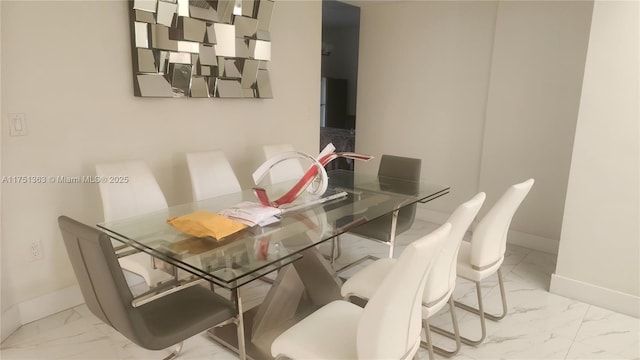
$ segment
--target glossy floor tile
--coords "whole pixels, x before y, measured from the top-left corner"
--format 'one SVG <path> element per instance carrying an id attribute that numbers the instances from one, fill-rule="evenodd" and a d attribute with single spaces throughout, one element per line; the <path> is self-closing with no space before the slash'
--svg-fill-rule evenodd
<path id="1" fill-rule="evenodd" d="M 555 256 L 516 246 L 508 246 L 503 269 L 509 312 L 505 318 L 498 322 L 487 321 L 487 339 L 478 347 L 463 346 L 456 359 L 640 359 L 640 320 L 549 293 L 549 281 L 555 267 Z M 86 306 L 82 305 L 23 326 L 1 344 L 0 359 L 162 359 L 169 351 L 147 351 L 135 345 L 91 314 Z M 179 359 L 235 359 L 237 356 L 211 341 L 204 333 L 186 341 Z M 343 234 L 341 241 L 342 255 L 334 266 L 338 268 L 366 254 L 373 254 L 383 258 L 389 250 L 385 245 Z M 411 229 L 399 237 L 395 255 L 400 254 L 405 245 L 438 227 L 419 218 Z M 500 312 L 500 299 L 496 276 L 482 284 L 485 306 L 489 312 Z M 242 289 L 241 294 L 248 308 L 260 303 L 269 287 L 265 282 L 256 281 Z M 456 310 L 462 334 L 472 338 L 480 336 L 479 318 L 460 309 Z M 459 278 L 454 295 L 454 299 L 475 305 L 475 285 Z M 430 320 L 432 324 L 446 328 L 450 327 L 450 314 L 444 309 Z M 454 344 L 448 339 L 434 334 L 434 344 L 449 348 Z M 428 353 L 421 348 L 418 359 L 428 359 Z M 358 269 L 354 268 L 342 274 L 346 277 Z"/>

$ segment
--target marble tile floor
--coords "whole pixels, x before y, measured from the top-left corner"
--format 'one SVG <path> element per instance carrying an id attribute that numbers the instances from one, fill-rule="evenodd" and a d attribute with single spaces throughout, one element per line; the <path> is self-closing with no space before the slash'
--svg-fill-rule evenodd
<path id="1" fill-rule="evenodd" d="M 507 317 L 498 322 L 487 321 L 487 337 L 484 343 L 476 347 L 463 346 L 456 359 L 640 359 L 640 323 L 638 319 L 548 293 L 550 277 L 555 267 L 555 256 L 516 246 L 508 246 L 503 268 L 509 311 Z M 13 359 L 162 359 L 169 351 L 147 351 L 132 343 L 91 314 L 84 304 L 21 327 L 1 344 L 0 358 L 4 360 Z M 204 333 L 186 341 L 179 359 L 237 359 L 236 355 L 211 341 Z M 341 239 L 342 255 L 335 264 L 336 268 L 367 253 L 385 257 L 387 246 L 345 234 Z M 412 229 L 399 236 L 395 254 L 399 254 L 407 243 L 434 229 L 437 225 L 417 219 Z M 268 289 L 268 284 L 256 281 L 242 289 L 241 293 L 247 308 L 259 304 Z M 500 306 L 496 276 L 482 285 L 486 309 L 491 312 L 499 312 Z M 469 337 L 478 337 L 480 333 L 479 318 L 458 309 L 456 312 L 462 333 Z M 453 298 L 475 305 L 475 286 L 459 278 Z M 446 328 L 450 327 L 450 316 L 446 310 L 431 318 L 431 323 Z M 452 347 L 454 342 L 434 334 L 434 344 L 444 347 Z M 421 349 L 416 358 L 428 359 L 427 351 Z M 358 269 L 342 273 L 345 277 Z"/>

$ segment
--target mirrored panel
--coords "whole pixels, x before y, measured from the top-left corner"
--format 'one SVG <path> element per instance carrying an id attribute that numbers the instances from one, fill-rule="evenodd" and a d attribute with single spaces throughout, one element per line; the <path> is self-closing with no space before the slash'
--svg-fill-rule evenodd
<path id="1" fill-rule="evenodd" d="M 209 97 L 209 93 L 207 79 L 204 77 L 193 77 L 191 85 L 191 97 L 202 97 L 204 98 Z"/>
<path id="2" fill-rule="evenodd" d="M 228 98 L 240 98 L 245 97 L 241 87 L 239 80 L 227 79 L 217 79 L 216 86 L 216 93 L 217 97 Z"/>
<path id="3" fill-rule="evenodd" d="M 258 29 L 264 31 L 269 31 L 270 23 L 274 7 L 273 1 L 260 1 L 257 6 L 258 10 L 257 13 L 258 25 Z"/>
<path id="4" fill-rule="evenodd" d="M 136 80 L 137 78 L 136 86 L 138 87 L 137 91 L 139 91 L 141 95 L 139 96 L 152 97 L 173 97 L 172 93 L 171 86 L 164 76 L 157 74 L 152 75 L 137 75 Z"/>
<path id="5" fill-rule="evenodd" d="M 153 51 L 149 49 L 145 49 L 139 48 L 137 51 L 137 57 L 138 61 L 137 62 L 138 67 L 137 70 L 140 73 L 158 73 L 158 67 Z"/>
<path id="6" fill-rule="evenodd" d="M 135 10 L 135 21 L 149 23 L 155 23 L 155 18 L 153 13 L 145 11 L 139 10 Z"/>
<path id="7" fill-rule="evenodd" d="M 188 17 L 189 15 L 189 0 L 177 0 L 178 6 L 178 10 L 177 12 L 179 17 Z"/>
<path id="8" fill-rule="evenodd" d="M 268 71 L 264 69 L 259 69 L 257 77 L 257 87 L 258 97 L 263 98 L 272 98 L 272 93 L 271 84 Z"/>
<path id="9" fill-rule="evenodd" d="M 241 87 L 244 89 L 255 88 L 256 86 L 257 75 L 259 67 L 259 61 L 253 60 L 246 60 L 244 63 L 242 75 L 241 80 Z"/>
<path id="10" fill-rule="evenodd" d="M 169 62 L 172 63 L 191 64 L 191 54 L 187 53 L 180 53 L 182 52 L 176 53 L 173 52 L 169 54 Z"/>
<path id="11" fill-rule="evenodd" d="M 216 53 L 214 46 L 202 44 L 200 44 L 199 48 L 200 64 L 203 65 L 213 66 L 217 66 L 217 62 Z"/>
<path id="12" fill-rule="evenodd" d="M 250 54 L 253 59 L 262 60 L 266 61 L 270 60 L 271 54 L 271 42 L 267 41 L 257 40 L 250 40 Z"/>
<path id="13" fill-rule="evenodd" d="M 190 95 L 191 79 L 191 74 L 192 66 L 189 64 L 169 64 L 169 76 L 171 80 L 171 85 L 172 89 L 173 97 L 185 97 Z"/>
<path id="14" fill-rule="evenodd" d="M 149 48 L 148 33 L 148 24 L 143 22 L 134 22 L 135 47 L 140 48 Z"/>
<path id="15" fill-rule="evenodd" d="M 195 0 L 193 1 L 189 1 L 189 15 L 193 18 L 204 20 L 211 22 L 217 22 L 218 20 L 217 10 L 207 1 L 203 0 Z"/>
<path id="16" fill-rule="evenodd" d="M 214 29 L 216 41 L 216 53 L 221 56 L 235 57 L 235 27 L 232 25 L 218 23 L 214 25 Z"/>
<path id="17" fill-rule="evenodd" d="M 224 63 L 224 76 L 228 78 L 241 78 L 242 76 L 240 70 L 240 61 L 239 61 L 235 59 L 226 59 Z"/>
<path id="18" fill-rule="evenodd" d="M 156 12 L 157 4 L 157 0 L 134 0 L 133 3 L 133 9 L 138 10 L 140 10 L 146 12 L 154 13 Z"/>
<path id="19" fill-rule="evenodd" d="M 235 5 L 235 0 L 218 0 L 218 16 L 219 22 L 224 23 L 232 23 L 233 16 L 233 12 Z"/>
<path id="20" fill-rule="evenodd" d="M 170 28 L 173 24 L 174 20 L 177 13 L 178 5 L 175 3 L 168 2 L 161 0 L 159 0 L 158 3 L 156 20 L 158 24 L 161 24 Z"/>
<path id="21" fill-rule="evenodd" d="M 130 20 L 132 31 L 134 94 L 143 97 L 183 97 L 206 98 L 212 97 L 233 98 L 271 98 L 272 94 L 267 64 L 271 56 L 271 47 L 269 27 L 274 6 L 274 0 L 131 0 L 130 5 Z"/>
<path id="22" fill-rule="evenodd" d="M 249 58 L 249 45 L 245 39 L 243 38 L 239 38 L 235 39 L 235 41 L 236 45 L 235 50 L 236 54 L 235 57 L 242 58 Z"/>
<path id="23" fill-rule="evenodd" d="M 258 23 L 257 19 L 240 16 L 235 17 L 234 27 L 236 28 L 236 37 L 245 37 L 250 38 L 255 37 L 257 29 Z"/>

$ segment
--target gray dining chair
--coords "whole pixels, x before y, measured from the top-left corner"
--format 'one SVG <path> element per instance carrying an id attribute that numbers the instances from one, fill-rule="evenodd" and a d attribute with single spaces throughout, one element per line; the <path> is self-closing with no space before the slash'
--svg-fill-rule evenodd
<path id="1" fill-rule="evenodd" d="M 87 306 L 94 315 L 134 343 L 148 350 L 159 350 L 174 346 L 174 351 L 164 359 L 174 358 L 181 350 L 183 341 L 210 328 L 234 320 L 235 308 L 231 302 L 201 286 L 191 286 L 155 299 L 138 306 L 134 305 L 134 298 L 128 287 L 109 237 L 105 233 L 65 216 L 59 216 L 58 221 L 67 252 Z"/>
<path id="2" fill-rule="evenodd" d="M 380 242 L 389 246 L 389 258 L 393 257 L 396 236 L 411 228 L 415 219 L 417 203 L 400 208 L 397 214 L 397 219 L 394 232 L 393 225 L 393 218 L 394 214 L 389 214 L 368 222 L 349 231 L 349 233 L 362 237 Z M 395 178 L 411 181 L 419 181 L 421 174 L 421 159 L 384 154 L 381 158 L 377 176 Z M 332 250 L 332 262 L 341 257 L 340 242 L 339 237 L 336 241 L 335 254 Z M 367 256 L 343 267 L 342 270 L 361 262 L 366 259 L 378 259 L 372 256 Z M 386 189 L 382 188 L 380 190 L 384 191 Z"/>

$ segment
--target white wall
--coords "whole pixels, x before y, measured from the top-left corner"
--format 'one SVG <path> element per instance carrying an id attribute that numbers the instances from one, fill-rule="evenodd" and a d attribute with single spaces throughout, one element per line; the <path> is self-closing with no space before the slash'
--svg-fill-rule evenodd
<path id="1" fill-rule="evenodd" d="M 479 191 L 487 191 L 488 199 L 483 211 L 489 208 L 510 184 L 533 177 L 538 180 L 532 192 L 522 205 L 512 224 L 511 242 L 550 252 L 557 250 L 573 135 L 577 113 L 590 19 L 591 3 L 567 1 L 500 2 L 436 1 L 395 1 L 372 3 L 362 2 L 356 151 L 378 156 L 385 152 L 424 159 L 422 177 L 434 182 L 451 185 L 452 193 L 426 205 L 429 210 L 446 214 Z M 376 172 L 378 161 L 356 167 L 360 170 Z"/>
<path id="2" fill-rule="evenodd" d="M 639 67 L 640 41 L 639 3 L 627 1 L 597 1 L 594 6 L 590 37 L 571 166 L 557 266 L 551 285 L 552 292 L 571 297 L 639 317 L 640 311 L 640 115 Z"/>
<path id="3" fill-rule="evenodd" d="M 217 99 L 163 99 L 137 98 L 133 97 L 128 8 L 126 1 L 1 1 L 2 12 L 2 176 L 21 175 L 72 176 L 93 175 L 95 162 L 138 158 L 149 162 L 170 205 L 191 200 L 190 184 L 184 157 L 186 151 L 221 149 L 225 151 L 244 187 L 250 185 L 250 174 L 260 161 L 260 145 L 267 143 L 289 142 L 302 151 L 317 152 L 319 131 L 321 2 L 281 1 L 276 3 L 271 28 L 273 46 L 270 67 L 274 98 L 269 100 Z M 62 213 L 92 225 L 100 221 L 102 214 L 97 185 L 63 184 L 28 185 L 4 184 L 2 204 L 2 313 L 17 304 L 38 304 L 29 301 L 60 293 L 76 283 L 57 227 L 56 218 Z M 8 137 L 6 113 L 26 113 L 29 134 L 25 137 Z M 44 257 L 41 261 L 27 262 L 27 249 L 29 242 L 42 240 Z M 36 316 L 21 314 L 23 320 Z"/>
<path id="4" fill-rule="evenodd" d="M 0 205 L 0 312 L 4 313 L 6 308 L 10 307 L 10 305 L 5 307 L 5 304 L 11 304 L 13 303 L 6 278 L 7 271 L 5 267 L 6 262 L 3 259 L 4 249 L 4 244 L 2 240 L 2 209 Z M 4 320 L 0 325 L 0 341 L 5 339 L 9 334 L 15 330 L 17 325 L 19 325 L 19 319 L 6 322 L 6 327 Z M 2 104 L 0 100 L 0 121 L 4 122 L 5 120 Z M 0 69 L 2 65 L 2 40 L 0 37 Z M 0 147 L 1 149 L 2 141 L 3 127 L 0 125 Z M 2 28 L 2 8 L 0 5 L 0 28 Z M 0 178 L 3 174 L 2 169 L 2 159 L 0 155 Z M 2 201 L 2 190 L 3 186 L 0 181 L 0 204 Z M 0 84 L 2 80 L 2 73 L 0 70 Z M 2 95 L 2 89 L 0 86 L 0 99 Z"/>
<path id="5" fill-rule="evenodd" d="M 509 185 L 534 177 L 536 182 L 529 195 L 514 217 L 511 229 L 538 236 L 536 243 L 548 252 L 557 252 L 574 137 L 591 17 L 592 1 L 500 1 L 498 8 L 483 143 L 479 184 L 481 189 L 487 193 L 487 200 L 480 215 L 484 214 Z"/>
<path id="6" fill-rule="evenodd" d="M 363 1 L 358 3 L 361 7 L 361 17 L 356 144 L 357 151 L 378 157 L 367 164 L 355 163 L 358 171 L 377 172 L 380 155 L 386 153 L 423 159 L 422 177 L 435 183 L 446 184 L 452 187 L 451 194 L 429 203 L 429 208 L 441 212 L 451 212 L 459 204 L 477 192 L 489 76 L 497 2 L 421 1 L 372 2 Z"/>

